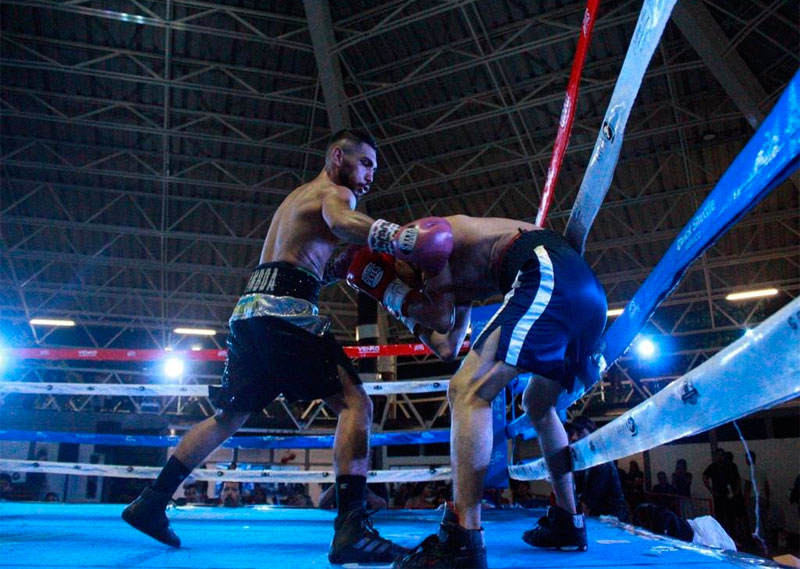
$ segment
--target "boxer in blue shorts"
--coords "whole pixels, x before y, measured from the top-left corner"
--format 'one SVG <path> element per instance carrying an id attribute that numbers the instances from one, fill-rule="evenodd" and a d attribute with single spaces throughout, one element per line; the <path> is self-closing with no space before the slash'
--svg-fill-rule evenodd
<path id="1" fill-rule="evenodd" d="M 441 218 L 427 218 L 402 227 L 381 219 L 375 220 L 355 210 L 357 200 L 368 192 L 377 166 L 376 143 L 365 133 L 345 129 L 333 135 L 328 145 L 324 168 L 316 178 L 290 192 L 274 213 L 261 253 L 260 260 L 231 316 L 227 359 L 221 387 L 210 390 L 218 412 L 186 433 L 153 484 L 123 511 L 122 518 L 136 529 L 170 546 L 181 545 L 165 514 L 166 505 L 181 483 L 208 455 L 243 425 L 251 413 L 259 411 L 281 393 L 289 400 L 324 400 L 338 417 L 333 453 L 339 514 L 334 522 L 335 532 L 328 555 L 330 563 L 389 563 L 406 550 L 381 537 L 372 525 L 365 506 L 372 404 L 354 369 L 329 330 L 330 322 L 318 314 L 317 301 L 321 285 L 344 277 L 354 249 L 349 248 L 334 257 L 334 251 L 341 242 L 360 245 L 410 261 L 435 274 L 446 264 L 453 242 L 447 222 Z"/>
<path id="2" fill-rule="evenodd" d="M 481 527 L 481 497 L 492 446 L 491 400 L 514 376 L 531 371 L 534 375 L 524 392 L 523 403 L 536 429 L 556 496 L 556 505 L 522 538 L 533 546 L 583 551 L 588 547 L 583 517 L 576 509 L 567 434 L 556 413 L 555 406 L 560 392 L 592 384 L 599 379 L 599 370 L 591 357 L 605 325 L 607 304 L 603 289 L 587 264 L 559 235 L 527 223 L 502 218 L 473 218 L 459 215 L 445 218 L 452 228 L 453 250 L 444 269 L 436 275 L 422 274 L 421 284 L 407 274 L 406 266 L 387 256 L 361 249 L 354 257 L 347 278 L 350 284 L 376 297 L 438 355 L 444 359 L 455 359 L 469 327 L 471 302 L 501 293 L 505 296 L 501 306 L 483 329 L 450 383 L 448 393 L 452 417 L 451 456 L 454 473 L 454 509 L 447 508 L 438 535 L 431 536 L 407 556 L 395 562 L 395 567 L 487 567 Z M 381 266 L 382 280 L 363 278 L 377 273 L 372 265 Z"/>

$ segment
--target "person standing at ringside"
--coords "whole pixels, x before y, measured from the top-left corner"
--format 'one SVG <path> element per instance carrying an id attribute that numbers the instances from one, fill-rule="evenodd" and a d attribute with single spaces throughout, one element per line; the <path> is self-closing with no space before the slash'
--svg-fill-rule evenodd
<path id="1" fill-rule="evenodd" d="M 195 426 L 184 436 L 153 485 L 147 489 L 123 511 L 122 518 L 137 529 L 166 544 L 179 548 L 180 540 L 171 528 L 164 510 L 174 492 L 195 467 L 243 425 L 251 413 L 259 411 L 281 393 L 289 400 L 323 400 L 338 416 L 333 449 L 338 511 L 334 524 L 335 533 L 328 556 L 331 563 L 390 562 L 404 550 L 375 532 L 366 509 L 366 490 L 372 405 L 352 364 L 334 338 L 328 319 L 318 314 L 318 297 L 322 285 L 343 278 L 355 248 L 351 247 L 334 257 L 335 246 L 342 241 L 396 254 L 436 271 L 447 259 L 450 234 L 446 222 L 430 218 L 402 228 L 384 220 L 375 220 L 355 210 L 358 199 L 368 193 L 377 166 L 376 145 L 370 136 L 352 129 L 334 133 L 327 147 L 325 166 L 315 179 L 293 190 L 275 211 L 263 247 L 259 262 L 232 313 L 227 344 L 228 350 L 221 388 L 211 388 L 211 398 L 217 408 L 216 414 Z"/>
<path id="2" fill-rule="evenodd" d="M 446 508 L 438 535 L 428 537 L 408 555 L 397 561 L 393 567 L 436 567 L 481 568 L 487 566 L 481 524 L 481 498 L 492 447 L 491 401 L 510 380 L 525 371 L 535 374 L 524 391 L 523 404 L 536 429 L 556 497 L 556 504 L 522 538 L 532 546 L 584 551 L 588 546 L 583 516 L 576 509 L 571 461 L 566 431 L 554 409 L 560 392 L 573 390 L 576 380 L 589 387 L 600 378 L 591 358 L 606 321 L 607 301 L 602 287 L 587 264 L 560 235 L 531 224 L 509 219 L 456 216 L 446 218 L 453 231 L 453 250 L 446 267 L 435 276 L 422 275 L 424 295 L 408 295 L 400 320 L 442 359 L 455 359 L 469 327 L 471 302 L 501 293 L 505 295 L 503 303 L 474 342 L 447 389 L 451 413 L 451 458 L 454 474 L 454 509 Z M 389 257 L 362 249 L 356 254 L 348 272 L 348 283 L 380 299 L 385 295 L 366 283 L 363 274 L 374 272 L 368 265 L 379 265 L 386 274 L 397 272 L 409 284 L 415 280 L 404 275 L 409 267 Z M 455 314 L 453 329 L 445 333 L 432 329 L 439 317 L 453 310 Z"/>

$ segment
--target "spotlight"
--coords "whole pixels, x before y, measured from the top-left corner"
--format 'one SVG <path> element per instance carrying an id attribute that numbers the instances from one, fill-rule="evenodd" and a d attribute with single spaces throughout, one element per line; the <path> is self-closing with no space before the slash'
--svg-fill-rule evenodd
<path id="1" fill-rule="evenodd" d="M 624 309 L 622 308 L 615 308 L 613 309 L 608 309 L 607 312 L 607 317 L 611 317 L 618 316 L 622 314 Z"/>
<path id="2" fill-rule="evenodd" d="M 163 370 L 165 375 L 169 378 L 175 378 L 179 377 L 183 375 L 184 369 L 184 362 L 178 358 L 172 357 L 165 361 Z"/>
<path id="3" fill-rule="evenodd" d="M 198 344 L 195 344 L 191 346 L 191 351 L 201 351 L 202 349 L 202 345 Z"/>
<path id="4" fill-rule="evenodd" d="M 656 347 L 652 340 L 648 338 L 641 338 L 636 344 L 635 348 L 638 355 L 643 358 L 646 359 L 653 357 L 656 351 Z"/>

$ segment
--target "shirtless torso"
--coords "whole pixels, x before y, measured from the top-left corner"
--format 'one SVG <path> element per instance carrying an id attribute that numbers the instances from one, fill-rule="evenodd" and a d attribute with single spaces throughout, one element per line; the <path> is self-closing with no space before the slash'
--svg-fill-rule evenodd
<path id="1" fill-rule="evenodd" d="M 321 278 L 324 266 L 340 240 L 331 230 L 323 215 L 323 204 L 326 200 L 337 199 L 349 204 L 352 210 L 355 206 L 355 197 L 349 190 L 336 185 L 326 176 L 321 175 L 312 181 L 293 190 L 278 208 L 274 215 L 261 252 L 260 263 L 284 261 L 306 269 Z"/>
<path id="2" fill-rule="evenodd" d="M 426 288 L 427 292 L 436 294 L 451 293 L 455 303 L 460 305 L 487 298 L 500 292 L 495 269 L 506 247 L 516 236 L 520 230 L 533 231 L 542 229 L 532 224 L 504 218 L 476 218 L 463 215 L 446 217 L 452 226 L 454 247 L 449 262 L 448 270 L 428 280 Z"/>

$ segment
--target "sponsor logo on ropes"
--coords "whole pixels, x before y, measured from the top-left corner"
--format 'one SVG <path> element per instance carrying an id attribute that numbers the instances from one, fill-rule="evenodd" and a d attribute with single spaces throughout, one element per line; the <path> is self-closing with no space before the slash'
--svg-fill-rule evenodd
<path id="1" fill-rule="evenodd" d="M 635 436 L 638 434 L 638 430 L 637 426 L 633 417 L 628 417 L 626 424 L 629 431 L 630 431 L 631 435 L 631 436 Z"/>
<path id="2" fill-rule="evenodd" d="M 96 351 L 98 350 L 90 350 L 80 349 L 82 350 L 78 350 L 78 356 L 81 357 L 92 358 L 97 357 L 98 352 Z"/>

